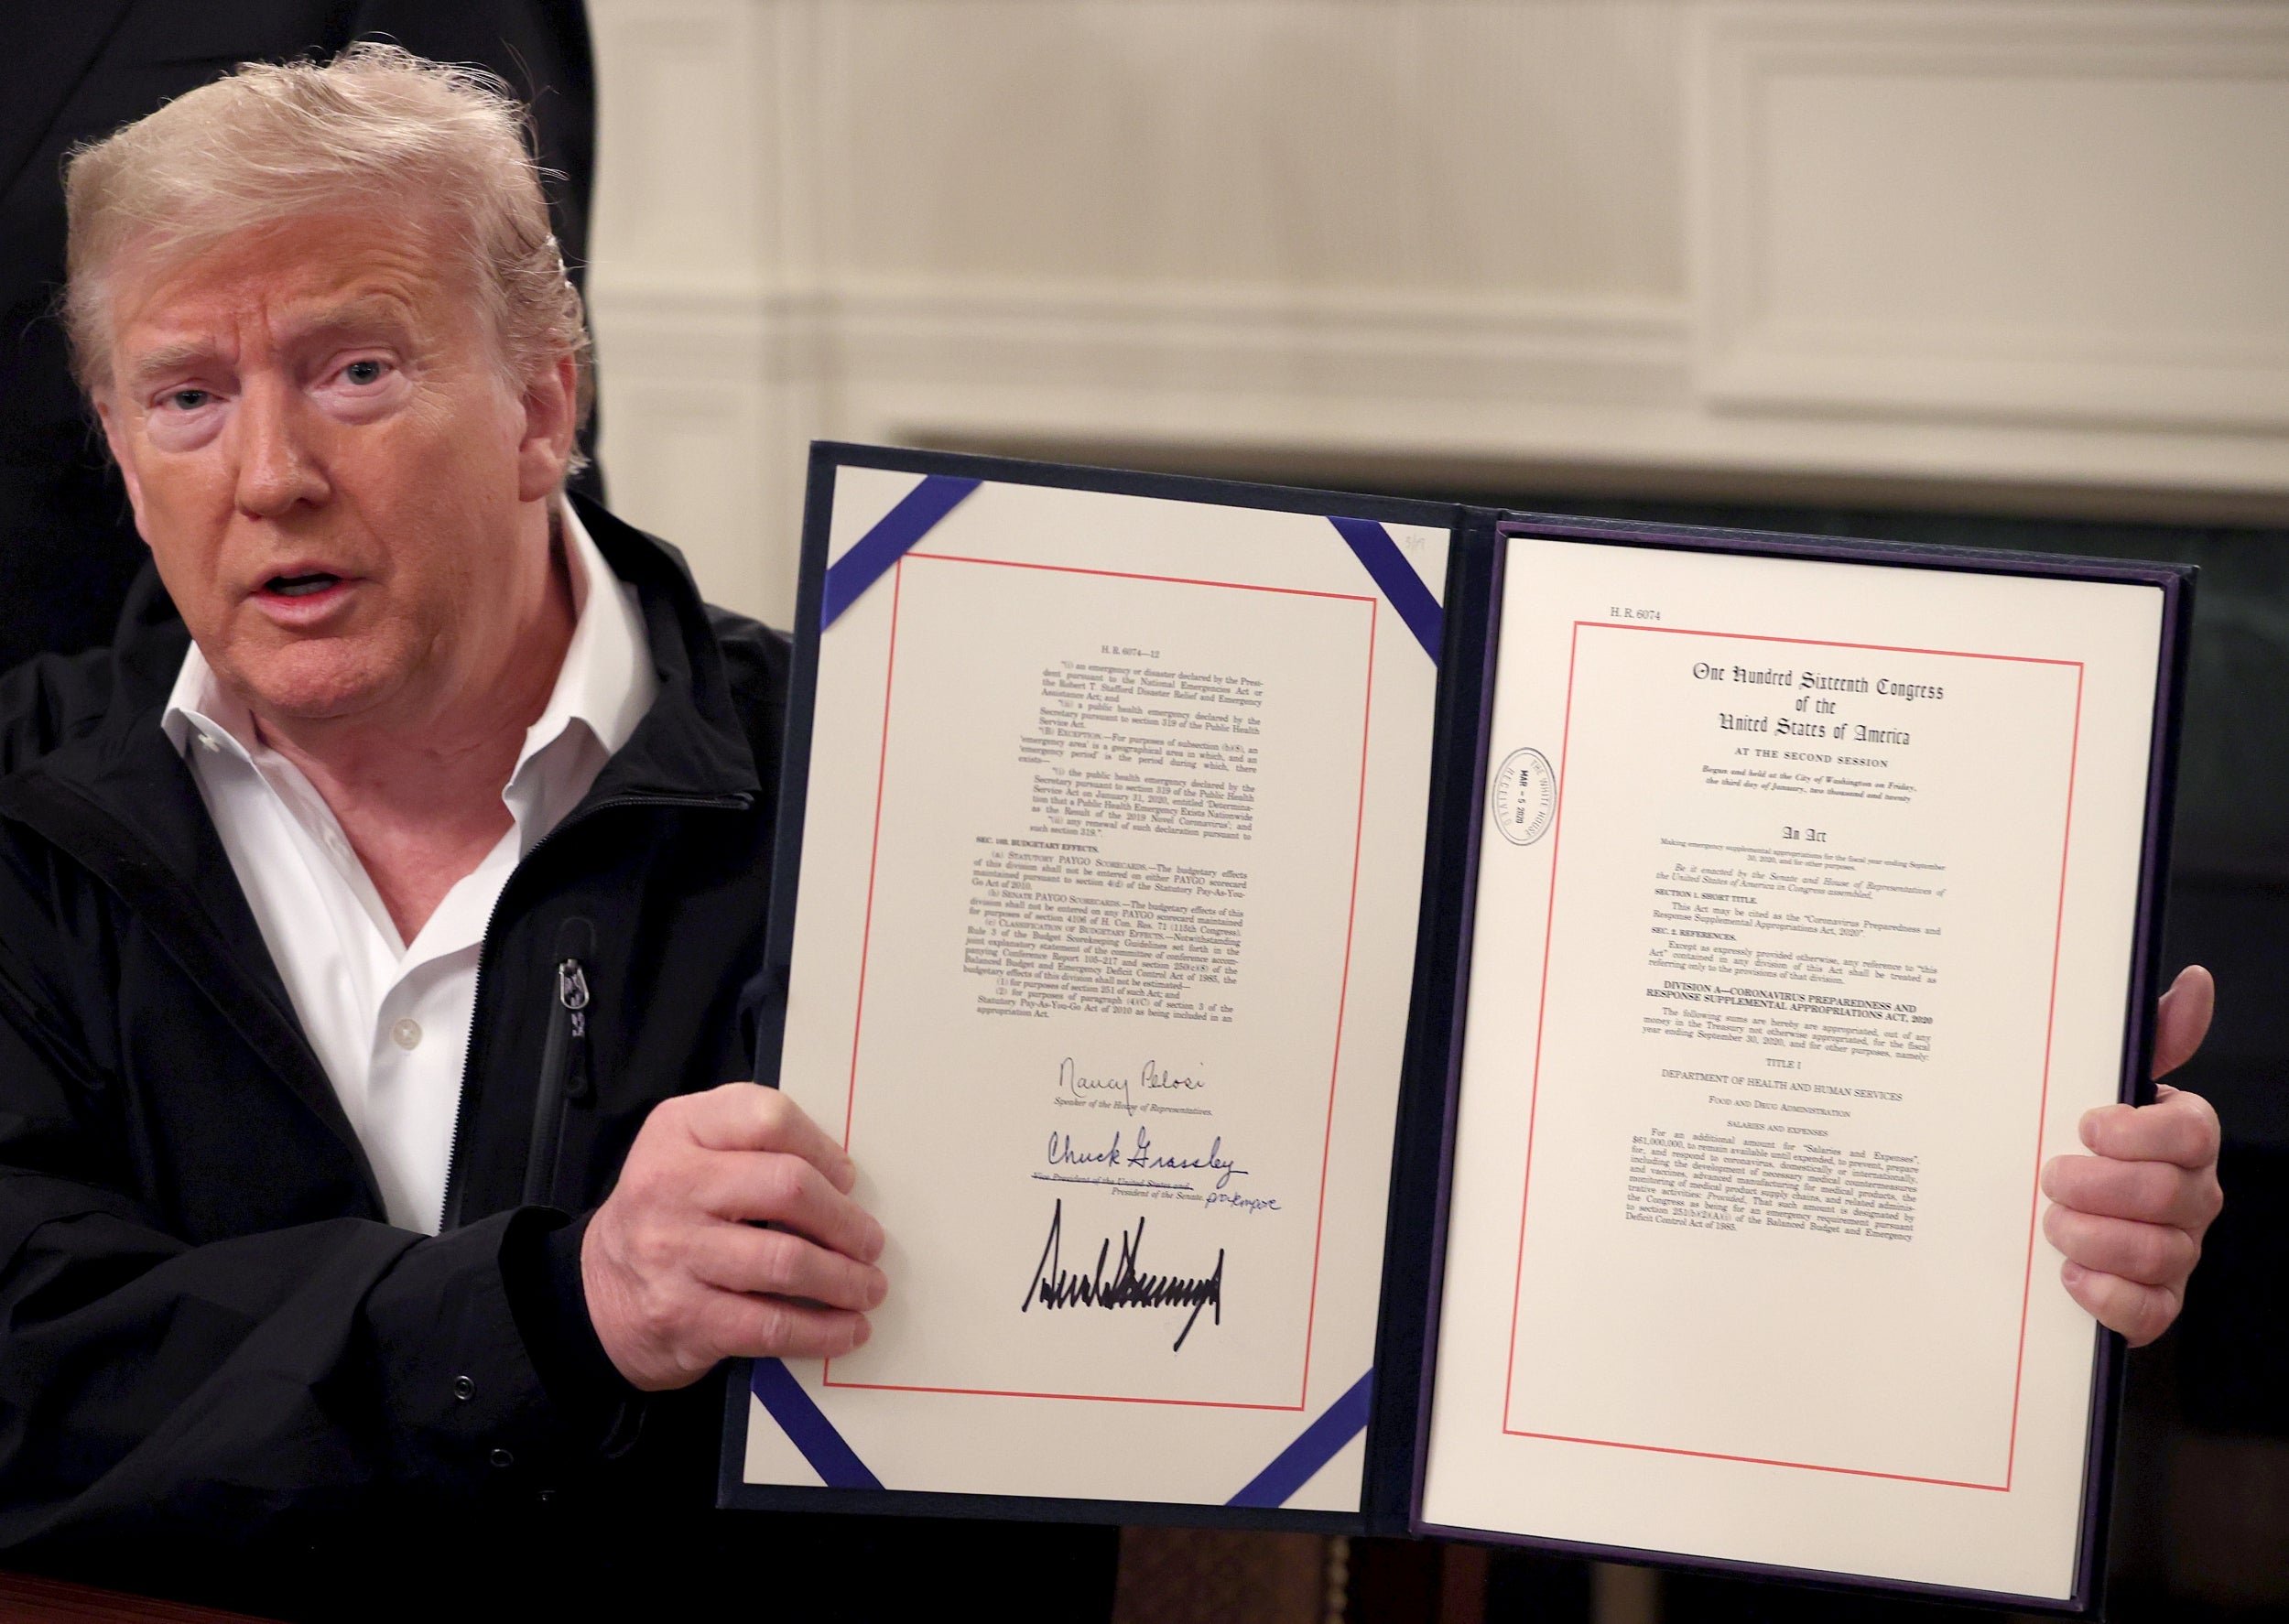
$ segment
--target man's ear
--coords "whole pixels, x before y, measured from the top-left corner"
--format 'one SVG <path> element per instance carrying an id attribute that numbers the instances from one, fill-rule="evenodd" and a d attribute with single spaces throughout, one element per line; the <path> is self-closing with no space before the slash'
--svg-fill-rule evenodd
<path id="1" fill-rule="evenodd" d="M 126 449 L 126 433 L 114 408 L 108 390 L 99 390 L 92 397 L 94 408 L 101 423 L 108 448 L 121 473 L 129 496 L 137 531 L 148 545 L 139 479 L 134 463 Z"/>
<path id="2" fill-rule="evenodd" d="M 526 427 L 518 452 L 520 501 L 534 501 L 554 496 L 561 489 L 574 446 L 578 393 L 578 371 L 572 355 L 560 353 L 548 367 L 527 379 L 522 401 Z"/>

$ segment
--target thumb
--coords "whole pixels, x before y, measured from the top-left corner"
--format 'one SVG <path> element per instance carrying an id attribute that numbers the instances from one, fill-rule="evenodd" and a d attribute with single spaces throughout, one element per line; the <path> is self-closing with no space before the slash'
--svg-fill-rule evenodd
<path id="1" fill-rule="evenodd" d="M 2192 1057 L 2201 1044 L 2211 1022 L 2215 1001 L 2215 984 L 2210 973 L 2201 966 L 2188 966 L 2182 970 L 2158 1004 L 2152 1075 L 2157 1078 L 2170 1073 Z"/>

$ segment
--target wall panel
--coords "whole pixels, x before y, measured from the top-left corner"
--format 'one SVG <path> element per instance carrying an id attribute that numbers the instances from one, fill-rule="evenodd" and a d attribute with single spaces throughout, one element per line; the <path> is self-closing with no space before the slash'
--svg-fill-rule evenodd
<path id="1" fill-rule="evenodd" d="M 1735 493 L 1815 478 L 1889 482 L 1976 505 L 1991 492 L 2101 511 L 2289 513 L 2289 10 L 2232 0 L 1997 0 L 1982 5 L 1887 0 L 596 0 L 604 153 L 592 288 L 605 370 L 607 471 L 632 517 L 681 532 L 711 591 L 759 613 L 788 612 L 803 443 L 815 434 L 1306 470 L 1321 478 L 1595 476 L 1607 487 L 1723 479 Z M 718 475 L 694 463 L 704 443 L 738 466 Z"/>
<path id="2" fill-rule="evenodd" d="M 2277 8 L 2053 6 L 1744 8 L 1713 14 L 1705 31 L 1700 136 L 1701 384 L 1719 402 L 2229 429 L 2289 428 L 2289 15 Z"/>

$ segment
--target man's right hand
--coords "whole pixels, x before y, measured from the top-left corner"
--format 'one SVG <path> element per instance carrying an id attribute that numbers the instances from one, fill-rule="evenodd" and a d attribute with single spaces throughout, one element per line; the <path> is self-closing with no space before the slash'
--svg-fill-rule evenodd
<path id="1" fill-rule="evenodd" d="M 728 1357 L 834 1357 L 861 1347 L 871 1333 L 864 1314 L 883 1301 L 887 1281 L 874 1264 L 884 1247 L 883 1229 L 849 1196 L 855 1173 L 852 1159 L 785 1096 L 748 1082 L 665 1100 L 649 1113 L 630 1151 L 615 1188 L 589 1222 L 581 1250 L 581 1273 L 590 1316 L 604 1350 L 624 1377 L 641 1391 L 686 1387 Z"/>

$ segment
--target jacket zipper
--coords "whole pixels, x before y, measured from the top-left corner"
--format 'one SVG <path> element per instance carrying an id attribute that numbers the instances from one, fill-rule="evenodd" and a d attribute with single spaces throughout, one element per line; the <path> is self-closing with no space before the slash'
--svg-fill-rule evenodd
<path id="1" fill-rule="evenodd" d="M 588 1097 L 588 1010 L 590 992 L 583 965 L 576 956 L 560 958 L 556 966 L 555 1000 L 536 1099 L 522 1199 L 526 1206 L 548 1206 L 558 1179 L 563 1136 L 570 1104 Z"/>
<path id="2" fill-rule="evenodd" d="M 547 846 L 569 829 L 607 810 L 641 807 L 661 807 L 702 810 L 746 810 L 754 805 L 754 796 L 742 793 L 717 796 L 626 796 L 602 800 L 562 821 L 537 839 L 505 881 L 488 917 L 472 988 L 472 1025 L 451 1137 L 440 1223 L 440 1234 L 461 1228 L 462 1197 L 461 1159 L 472 1109 L 471 1079 L 480 1075 L 479 1062 L 487 1029 L 481 1020 L 486 965 L 490 958 L 495 923 L 511 887 Z"/>

